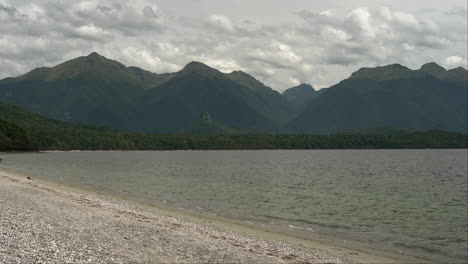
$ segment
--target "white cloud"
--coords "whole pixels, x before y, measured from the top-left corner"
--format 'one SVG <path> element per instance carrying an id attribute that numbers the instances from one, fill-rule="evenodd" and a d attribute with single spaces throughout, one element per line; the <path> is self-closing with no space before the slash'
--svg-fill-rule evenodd
<path id="1" fill-rule="evenodd" d="M 77 28 L 76 29 L 77 36 L 78 36 L 82 38 L 91 40 L 95 40 L 100 41 L 98 40 L 112 39 L 112 37 L 110 33 L 105 31 L 102 29 L 92 24 L 88 24 L 90 25 L 84 25 Z"/>
<path id="2" fill-rule="evenodd" d="M 33 3 L 30 3 L 26 5 L 19 8 L 18 9 L 19 12 L 27 17 L 32 20 L 36 21 L 41 20 L 45 18 L 45 10 L 41 7 Z"/>
<path id="3" fill-rule="evenodd" d="M 450 56 L 445 59 L 445 66 L 450 69 L 451 68 L 459 67 L 460 66 L 466 68 L 467 68 L 467 61 L 466 57 L 465 59 L 459 56 Z"/>
<path id="4" fill-rule="evenodd" d="M 361 33 L 366 36 L 369 37 L 374 37 L 376 33 L 373 26 L 372 19 L 372 15 L 370 11 L 366 8 L 358 8 L 353 10 L 348 14 L 346 24 L 353 28 L 351 29 L 356 31 L 354 32 L 357 33 Z"/>
<path id="5" fill-rule="evenodd" d="M 157 73 L 177 71 L 191 60 L 200 61 L 226 72 L 239 69 L 252 74 L 258 79 L 281 91 L 299 82 L 308 82 L 317 87 L 329 86 L 348 76 L 360 67 L 399 63 L 415 68 L 426 62 L 435 61 L 445 65 L 466 66 L 466 24 L 459 19 L 467 9 L 448 6 L 429 16 L 422 12 L 414 12 L 402 6 L 401 10 L 387 7 L 369 6 L 358 6 L 347 1 L 344 8 L 336 4 L 323 3 L 306 9 L 296 5 L 296 9 L 289 14 L 292 19 L 272 19 L 266 23 L 260 16 L 248 16 L 241 12 L 236 16 L 227 10 L 213 7 L 210 12 L 202 12 L 205 7 L 201 5 L 189 4 L 201 10 L 188 12 L 179 8 L 167 10 L 163 1 L 137 0 L 133 1 L 115 0 L 79 0 L 66 2 L 42 0 L 33 1 L 25 0 L 10 1 L 0 0 L 0 77 L 15 76 L 39 66 L 49 66 L 95 51 L 128 65 L 134 65 Z M 283 5 L 286 11 L 290 3 L 277 2 L 274 7 Z M 241 2 L 236 2 L 235 6 L 243 6 Z M 458 16 L 448 15 L 448 10 Z"/>
<path id="6" fill-rule="evenodd" d="M 410 28 L 410 29 L 418 31 L 420 30 L 420 24 L 418 20 L 411 14 L 399 11 L 393 13 L 393 20 L 397 22 L 400 25 L 404 27 Z"/>
<path id="7" fill-rule="evenodd" d="M 179 70 L 181 66 L 171 63 L 164 61 L 159 57 L 151 52 L 151 51 L 144 48 L 137 48 L 129 47 L 122 50 L 122 57 L 123 55 L 122 61 L 126 62 L 129 66 L 136 66 L 150 71 L 159 73 L 172 72 Z"/>
<path id="8" fill-rule="evenodd" d="M 339 29 L 334 28 L 330 26 L 327 26 L 323 28 L 322 33 L 323 38 L 333 42 L 337 41 L 339 42 L 343 41 L 347 41 L 351 39 L 351 35 L 346 32 L 346 31 Z"/>
<path id="9" fill-rule="evenodd" d="M 212 15 L 210 16 L 209 16 L 208 20 L 210 24 L 217 28 L 231 32 L 234 30 L 234 27 L 231 21 L 227 16 L 219 15 Z"/>

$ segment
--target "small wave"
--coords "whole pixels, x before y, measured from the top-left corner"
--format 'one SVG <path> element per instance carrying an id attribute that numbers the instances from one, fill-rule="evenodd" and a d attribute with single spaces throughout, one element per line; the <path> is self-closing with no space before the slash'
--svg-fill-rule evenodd
<path id="1" fill-rule="evenodd" d="M 426 252 L 434 254 L 434 253 L 443 255 L 447 256 L 451 255 L 446 252 L 438 249 L 428 247 L 419 245 L 410 245 L 400 242 L 395 242 L 394 245 L 402 247 L 409 249 L 417 249 L 422 250 Z"/>
<path id="2" fill-rule="evenodd" d="M 334 229 L 339 229 L 350 230 L 351 228 L 347 226 L 337 224 L 333 223 L 334 224 L 320 222 L 316 221 L 309 220 L 305 219 L 295 219 L 279 217 L 278 216 L 264 215 L 264 217 L 271 219 L 275 219 L 288 222 L 296 222 L 311 225 L 327 228 Z"/>

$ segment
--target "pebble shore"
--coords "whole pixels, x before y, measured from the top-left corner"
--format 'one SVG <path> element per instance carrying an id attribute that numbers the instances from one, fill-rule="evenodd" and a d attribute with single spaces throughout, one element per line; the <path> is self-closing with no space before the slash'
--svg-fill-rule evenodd
<path id="1" fill-rule="evenodd" d="M 355 262 L 347 258 L 330 256 L 327 252 L 294 246 L 283 242 L 258 239 L 245 234 L 221 230 L 216 227 L 144 209 L 132 204 L 78 192 L 45 183 L 0 172 L 0 263 L 167 263 L 295 263 L 299 264 L 318 263 L 338 264 Z"/>

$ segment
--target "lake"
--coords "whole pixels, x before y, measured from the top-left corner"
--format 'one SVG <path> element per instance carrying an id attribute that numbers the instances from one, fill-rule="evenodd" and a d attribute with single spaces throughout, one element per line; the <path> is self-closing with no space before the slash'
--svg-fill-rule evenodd
<path id="1" fill-rule="evenodd" d="M 106 152 L 56 152 L 25 154 L 1 154 L 2 162 L 0 167 L 36 177 L 94 190 L 158 205 L 173 207 L 245 222 L 267 228 L 281 229 L 287 232 L 300 232 L 303 236 L 337 238 L 342 240 L 359 242 L 372 247 L 444 262 L 464 262 L 467 258 L 468 191 L 467 150 L 278 150 L 274 151 L 162 151 Z"/>

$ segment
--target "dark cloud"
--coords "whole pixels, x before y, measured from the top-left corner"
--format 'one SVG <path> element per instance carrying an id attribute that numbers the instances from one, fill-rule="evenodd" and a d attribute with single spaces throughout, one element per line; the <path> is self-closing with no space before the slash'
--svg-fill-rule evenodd
<path id="1" fill-rule="evenodd" d="M 6 14 L 6 16 L 13 17 L 13 18 L 19 14 L 19 13 L 16 8 L 11 7 L 0 4 L 0 13 Z"/>

